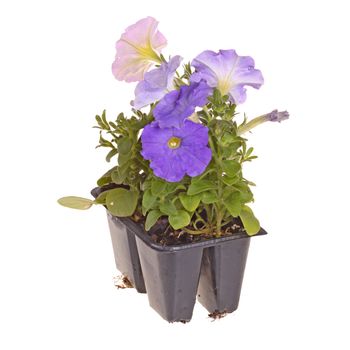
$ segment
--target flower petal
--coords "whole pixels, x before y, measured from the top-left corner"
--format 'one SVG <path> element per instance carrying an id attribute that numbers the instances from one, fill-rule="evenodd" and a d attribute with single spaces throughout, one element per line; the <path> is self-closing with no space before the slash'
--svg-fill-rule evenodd
<path id="1" fill-rule="evenodd" d="M 174 77 L 176 70 L 179 66 L 181 62 L 182 58 L 179 56 L 173 56 L 168 63 L 164 63 L 158 68 L 152 70 L 144 75 L 144 80 L 138 83 L 135 90 L 135 99 L 132 104 L 133 104 L 134 108 L 139 109 L 148 105 L 160 99 L 169 91 L 174 90 Z"/>
<path id="2" fill-rule="evenodd" d="M 170 182 L 176 182 L 181 181 L 186 174 L 183 165 L 183 160 L 178 151 L 173 149 L 165 161 L 159 158 L 151 162 L 150 166 L 154 172 L 156 176 L 164 179 Z"/>
<path id="3" fill-rule="evenodd" d="M 175 129 L 173 133 L 175 137 L 180 137 L 182 140 L 182 145 L 188 147 L 198 146 L 202 147 L 207 146 L 208 142 L 208 128 L 203 126 L 203 125 L 189 120 L 185 120 L 183 129 Z"/>
<path id="4" fill-rule="evenodd" d="M 158 22 L 153 17 L 147 17 L 140 20 L 126 29 L 116 44 L 116 56 L 112 66 L 112 71 L 116 79 L 129 82 L 142 80 L 145 72 L 150 68 L 153 62 L 160 62 L 158 55 L 163 47 L 166 46 L 166 40 L 162 34 L 157 29 Z"/>
<path id="5" fill-rule="evenodd" d="M 184 146 L 181 150 L 182 153 L 181 158 L 187 174 L 192 177 L 202 174 L 210 162 L 211 158 L 212 158 L 212 154 L 211 150 L 207 147 L 198 147 Z"/>
<path id="6" fill-rule="evenodd" d="M 182 125 L 185 119 L 193 114 L 197 106 L 202 106 L 207 103 L 207 99 L 213 90 L 203 81 L 195 82 L 188 86 L 186 85 L 180 87 L 180 90 L 174 90 L 164 96 L 158 103 L 153 112 L 155 118 L 161 128 L 172 127 L 180 128 Z"/>
<path id="7" fill-rule="evenodd" d="M 263 83 L 263 77 L 260 71 L 254 68 L 254 60 L 248 56 L 238 56 L 235 50 L 221 50 L 217 53 L 208 50 L 203 52 L 194 59 L 192 63 L 196 70 L 189 79 L 194 82 L 204 79 L 209 86 L 218 88 L 223 95 L 229 95 L 232 102 L 237 104 L 245 101 L 246 97 L 244 85 L 248 85 L 258 89 Z"/>
<path id="8" fill-rule="evenodd" d="M 174 128 L 160 128 L 156 121 L 145 127 L 141 136 L 142 148 L 141 154 L 146 159 L 150 161 L 150 165 L 155 175 L 170 182 L 178 182 L 187 174 L 191 176 L 197 176 L 203 172 L 211 160 L 211 150 L 207 147 L 208 139 L 208 129 L 204 126 L 187 120 L 180 129 Z M 181 141 L 178 148 L 169 148 L 168 141 L 173 137 L 178 137 Z"/>

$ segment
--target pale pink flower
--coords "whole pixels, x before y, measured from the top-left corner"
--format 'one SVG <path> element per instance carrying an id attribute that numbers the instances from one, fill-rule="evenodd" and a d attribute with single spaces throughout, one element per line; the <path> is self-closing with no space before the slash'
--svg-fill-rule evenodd
<path id="1" fill-rule="evenodd" d="M 158 21 L 151 17 L 147 17 L 140 20 L 126 29 L 116 44 L 116 56 L 112 66 L 112 71 L 116 79 L 128 82 L 140 81 L 143 80 L 144 73 L 147 72 L 154 63 L 161 63 L 159 55 L 162 48 L 166 46 L 167 42 L 164 36 L 157 29 Z"/>

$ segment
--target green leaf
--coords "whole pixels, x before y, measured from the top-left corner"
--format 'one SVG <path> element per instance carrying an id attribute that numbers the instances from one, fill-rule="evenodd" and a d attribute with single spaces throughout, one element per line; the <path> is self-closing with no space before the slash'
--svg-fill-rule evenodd
<path id="1" fill-rule="evenodd" d="M 109 124 L 113 129 L 117 129 L 119 127 L 113 122 L 109 122 Z"/>
<path id="2" fill-rule="evenodd" d="M 250 147 L 246 152 L 245 154 L 245 158 L 248 158 L 252 153 L 254 149 L 252 148 L 254 147 Z"/>
<path id="3" fill-rule="evenodd" d="M 119 168 L 118 167 L 117 165 L 109 170 L 103 175 L 98 179 L 97 184 L 98 186 L 102 186 L 106 184 L 108 184 L 112 182 L 111 176 L 112 172 Z"/>
<path id="4" fill-rule="evenodd" d="M 110 162 L 111 158 L 117 154 L 118 152 L 118 150 L 117 149 L 113 149 L 107 154 L 106 159 L 107 160 L 105 161 Z"/>
<path id="5" fill-rule="evenodd" d="M 106 201 L 106 198 L 109 191 L 105 191 L 101 193 L 94 201 L 95 204 L 100 204 L 105 205 Z"/>
<path id="6" fill-rule="evenodd" d="M 156 196 L 163 192 L 166 188 L 167 184 L 166 182 L 158 179 L 154 179 L 152 182 L 151 186 L 152 194 Z"/>
<path id="7" fill-rule="evenodd" d="M 95 118 L 98 124 L 102 129 L 106 130 L 110 130 L 109 124 L 108 123 L 106 119 L 106 113 L 105 109 L 102 113 L 101 117 L 98 115 L 95 116 Z"/>
<path id="8" fill-rule="evenodd" d="M 251 208 L 245 205 L 244 205 L 240 214 L 241 219 L 245 229 L 248 235 L 254 235 L 259 232 L 260 228 L 260 224 L 257 218 L 255 217 L 253 212 Z"/>
<path id="9" fill-rule="evenodd" d="M 188 225 L 190 225 L 189 224 L 191 220 L 191 216 L 184 210 L 178 210 L 177 212 L 171 215 L 169 215 L 169 222 L 172 227 L 176 230 L 184 227 Z"/>
<path id="10" fill-rule="evenodd" d="M 217 202 L 219 199 L 216 192 L 214 191 L 206 191 L 201 194 L 201 199 L 204 204 L 211 204 Z"/>
<path id="11" fill-rule="evenodd" d="M 146 232 L 147 231 L 149 231 L 152 226 L 153 226 L 162 215 L 162 213 L 158 210 L 151 210 L 148 214 L 146 218 L 145 225 Z"/>
<path id="12" fill-rule="evenodd" d="M 59 199 L 58 198 L 58 203 L 63 206 L 70 208 L 76 209 L 83 210 L 89 209 L 94 203 L 92 200 L 80 197 L 72 196 L 66 196 L 68 197 L 63 197 Z"/>
<path id="13" fill-rule="evenodd" d="M 112 171 L 111 178 L 112 182 L 116 183 L 117 184 L 122 184 L 126 178 L 127 176 L 127 172 L 128 168 L 126 167 L 123 169 L 122 167 L 118 167 L 113 173 Z"/>
<path id="14" fill-rule="evenodd" d="M 131 216 L 134 212 L 136 208 L 138 199 L 138 192 L 129 190 L 122 188 L 118 188 L 109 191 L 106 197 L 106 203 L 107 207 L 111 214 L 116 216 L 123 217 Z"/>
<path id="15" fill-rule="evenodd" d="M 118 149 L 119 153 L 125 155 L 129 153 L 130 153 L 133 144 L 129 137 L 123 137 L 119 139 L 118 139 L 117 143 L 118 145 Z"/>
<path id="16" fill-rule="evenodd" d="M 223 200 L 224 204 L 226 208 L 233 217 L 236 217 L 240 215 L 242 208 L 240 193 L 236 191 L 236 192 L 231 193 L 228 197 Z"/>
<path id="17" fill-rule="evenodd" d="M 101 116 L 101 117 L 106 129 L 110 130 L 109 124 L 106 118 L 106 111 L 104 110 Z"/>
<path id="18" fill-rule="evenodd" d="M 105 147 L 109 147 L 114 149 L 115 148 L 113 144 L 109 141 L 105 139 L 102 135 L 102 130 L 100 133 L 99 139 L 99 143 L 100 145 L 98 146 Z"/>
<path id="19" fill-rule="evenodd" d="M 185 190 L 186 188 L 183 184 L 175 183 L 167 183 L 166 187 L 164 191 L 165 192 L 161 194 L 164 195 L 168 195 L 179 190 Z"/>
<path id="20" fill-rule="evenodd" d="M 177 209 L 175 205 L 170 201 L 163 202 L 165 203 L 160 204 L 159 208 L 161 212 L 167 215 L 171 215 L 176 213 L 177 211 Z"/>
<path id="21" fill-rule="evenodd" d="M 121 166 L 125 165 L 129 160 L 130 159 L 130 155 L 128 154 L 124 155 L 126 154 L 119 154 L 118 157 L 118 164 Z"/>
<path id="22" fill-rule="evenodd" d="M 221 144 L 224 146 L 226 146 L 230 144 L 230 143 L 234 143 L 236 140 L 236 136 L 230 133 L 225 132 L 221 139 Z"/>
<path id="23" fill-rule="evenodd" d="M 100 116 L 98 114 L 97 116 L 96 114 L 95 119 L 98 124 L 99 128 L 100 128 L 104 129 L 104 125 Z"/>
<path id="24" fill-rule="evenodd" d="M 158 197 L 153 196 L 151 190 L 149 189 L 144 192 L 142 200 L 142 205 L 146 211 L 146 212 L 152 207 L 155 202 L 157 198 Z"/>
<path id="25" fill-rule="evenodd" d="M 241 164 L 234 160 L 225 160 L 223 161 L 222 162 L 222 168 L 225 173 L 230 177 L 233 177 L 239 174 L 241 170 Z"/>
<path id="26" fill-rule="evenodd" d="M 240 182 L 233 185 L 233 188 L 237 189 L 241 194 L 241 201 L 245 203 L 251 202 L 253 199 L 253 195 L 249 187 L 246 183 L 242 182 Z"/>
<path id="27" fill-rule="evenodd" d="M 221 177 L 221 181 L 225 184 L 229 186 L 231 186 L 239 181 L 241 179 L 238 176 L 230 177 L 226 175 L 225 175 Z"/>
<path id="28" fill-rule="evenodd" d="M 201 196 L 197 194 L 198 195 L 190 196 L 185 193 L 183 191 L 179 196 L 181 202 L 183 206 L 187 211 L 191 212 L 195 211 L 199 204 L 201 199 Z"/>
<path id="29" fill-rule="evenodd" d="M 202 192 L 213 189 L 216 189 L 216 187 L 215 183 L 209 180 L 203 180 L 203 179 L 191 183 L 188 189 L 187 194 L 190 195 L 195 195 Z"/>

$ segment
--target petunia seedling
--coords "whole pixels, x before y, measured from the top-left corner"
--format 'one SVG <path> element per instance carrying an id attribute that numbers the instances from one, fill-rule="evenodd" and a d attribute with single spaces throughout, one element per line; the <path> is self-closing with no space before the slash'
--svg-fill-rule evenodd
<path id="1" fill-rule="evenodd" d="M 258 89 L 263 85 L 264 81 L 261 71 L 255 67 L 255 61 L 249 56 L 239 56 L 235 50 L 203 51 L 190 62 L 180 67 L 182 59 L 180 55 L 171 56 L 167 61 L 161 52 L 168 42 L 158 28 L 158 23 L 153 17 L 145 17 L 127 28 L 116 44 L 116 54 L 112 69 L 115 79 L 136 83 L 131 115 L 127 117 L 121 112 L 114 121 L 108 121 L 105 112 L 95 118 L 100 134 L 98 147 L 107 148 L 107 161 L 114 164 L 97 182 L 102 192 L 93 200 L 77 197 L 64 197 L 58 201 L 62 205 L 78 209 L 86 209 L 95 204 L 103 204 L 113 216 L 129 217 L 140 224 L 148 231 L 155 225 L 165 231 L 173 230 L 179 238 L 182 234 L 220 236 L 240 227 L 249 235 L 255 235 L 261 227 L 249 204 L 254 200 L 251 188 L 254 184 L 243 175 L 244 164 L 256 158 L 251 147 L 247 146 L 247 133 L 264 122 L 280 122 L 289 118 L 288 112 L 275 110 L 252 119 L 240 118 L 236 108 L 247 99 L 247 87 Z"/>

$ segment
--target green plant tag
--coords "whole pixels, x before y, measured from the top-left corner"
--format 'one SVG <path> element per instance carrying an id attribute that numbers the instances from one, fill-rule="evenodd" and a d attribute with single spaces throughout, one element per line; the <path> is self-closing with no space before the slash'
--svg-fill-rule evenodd
<path id="1" fill-rule="evenodd" d="M 190 224 L 191 218 L 190 216 L 186 211 L 182 210 L 178 210 L 176 213 L 169 216 L 169 222 L 172 227 L 176 230 L 182 228 Z"/>
<path id="2" fill-rule="evenodd" d="M 70 208 L 76 209 L 83 210 L 89 209 L 94 203 L 92 200 L 80 197 L 72 196 L 66 196 L 68 197 L 63 197 L 59 199 L 58 198 L 58 203 L 63 206 Z"/>
<path id="3" fill-rule="evenodd" d="M 107 207 L 111 214 L 120 217 L 124 217 L 131 216 L 134 212 L 136 208 L 138 199 L 138 194 L 136 191 L 132 191 L 122 188 L 118 188 L 109 191 L 106 197 L 106 203 Z"/>
<path id="4" fill-rule="evenodd" d="M 242 208 L 240 215 L 241 220 L 248 235 L 254 235 L 259 232 L 260 228 L 260 224 L 257 218 L 255 217 L 253 212 L 251 208 L 245 205 Z"/>

